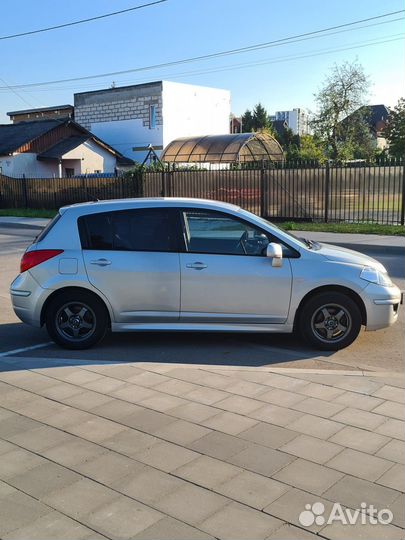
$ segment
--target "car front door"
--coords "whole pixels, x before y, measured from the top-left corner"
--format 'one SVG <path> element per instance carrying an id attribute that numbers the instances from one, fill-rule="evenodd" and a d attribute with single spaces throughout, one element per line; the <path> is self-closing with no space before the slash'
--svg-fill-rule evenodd
<path id="1" fill-rule="evenodd" d="M 102 292 L 111 304 L 114 313 L 115 323 L 137 323 L 177 321 L 179 317 L 180 297 L 180 265 L 174 226 L 175 215 L 172 210 L 165 208 L 140 208 L 127 210 L 92 214 L 79 218 L 79 229 L 82 242 L 84 262 L 90 283 Z"/>
<path id="2" fill-rule="evenodd" d="M 180 320 L 184 322 L 232 323 L 283 323 L 287 319 L 291 295 L 292 273 L 289 258 L 285 258 L 281 267 L 273 267 L 270 259 L 265 256 L 267 244 L 274 239 L 254 225 L 228 214 L 216 211 L 195 209 L 181 209 L 181 214 L 185 247 L 185 252 L 180 254 L 181 278 L 181 305 Z"/>

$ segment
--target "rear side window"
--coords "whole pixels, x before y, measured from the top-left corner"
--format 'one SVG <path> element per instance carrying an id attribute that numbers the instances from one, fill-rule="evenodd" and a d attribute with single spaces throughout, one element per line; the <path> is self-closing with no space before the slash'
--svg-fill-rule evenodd
<path id="1" fill-rule="evenodd" d="M 139 251 L 159 251 L 163 252 L 176 251 L 176 241 L 173 224 L 172 213 L 168 208 L 151 208 L 149 209 L 142 209 L 93 214 L 79 218 L 78 224 L 83 249 L 98 250 Z"/>
<path id="2" fill-rule="evenodd" d="M 58 212 L 54 217 L 46 226 L 34 240 L 33 243 L 36 243 L 41 241 L 45 239 L 45 238 L 48 234 L 61 218 L 61 214 Z"/>

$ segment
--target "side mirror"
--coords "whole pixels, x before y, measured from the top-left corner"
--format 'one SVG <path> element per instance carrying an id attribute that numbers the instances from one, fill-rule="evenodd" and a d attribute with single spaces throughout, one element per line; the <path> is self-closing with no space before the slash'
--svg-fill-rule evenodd
<path id="1" fill-rule="evenodd" d="M 282 247 L 280 244 L 272 242 L 268 244 L 266 251 L 266 256 L 272 259 L 272 266 L 275 267 L 281 267 L 282 265 L 282 258 L 283 256 L 282 251 Z"/>

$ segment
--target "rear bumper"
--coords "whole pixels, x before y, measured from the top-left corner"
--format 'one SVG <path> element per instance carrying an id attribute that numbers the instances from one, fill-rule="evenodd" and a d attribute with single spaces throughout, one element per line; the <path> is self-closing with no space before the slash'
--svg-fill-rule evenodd
<path id="1" fill-rule="evenodd" d="M 37 327 L 41 327 L 41 313 L 42 307 L 47 297 L 52 291 L 43 289 L 35 280 L 31 275 L 29 271 L 27 271 L 17 276 L 10 286 L 10 295 L 13 308 L 16 315 L 22 322 Z"/>

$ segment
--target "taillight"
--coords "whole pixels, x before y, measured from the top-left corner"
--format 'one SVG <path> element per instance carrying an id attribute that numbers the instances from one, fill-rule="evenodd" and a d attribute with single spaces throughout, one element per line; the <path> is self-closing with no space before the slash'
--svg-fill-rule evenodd
<path id="1" fill-rule="evenodd" d="M 62 253 L 65 250 L 58 250 L 55 249 L 51 250 L 40 250 L 32 251 L 24 253 L 24 254 L 21 260 L 20 267 L 20 271 L 21 273 L 26 271 L 52 258 Z"/>

